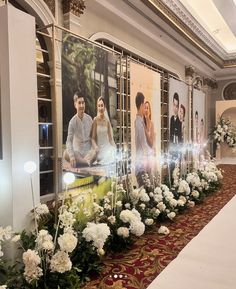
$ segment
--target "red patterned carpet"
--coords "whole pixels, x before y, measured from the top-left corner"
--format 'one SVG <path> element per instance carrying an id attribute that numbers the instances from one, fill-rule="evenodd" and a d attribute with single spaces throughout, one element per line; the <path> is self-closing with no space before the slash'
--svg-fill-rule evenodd
<path id="1" fill-rule="evenodd" d="M 163 225 L 167 225 L 171 233 L 167 236 L 162 236 L 157 233 L 159 226 L 146 231 L 145 235 L 138 239 L 131 250 L 118 254 L 107 256 L 104 260 L 104 265 L 103 270 L 98 278 L 85 285 L 84 289 L 145 289 L 152 281 L 178 254 L 189 241 L 200 232 L 203 228 L 218 212 L 236 193 L 236 180 L 234 177 L 236 173 L 236 165 L 220 165 L 224 172 L 223 184 L 220 190 L 206 197 L 203 203 L 192 208 L 177 216 L 173 222 L 167 222 Z"/>

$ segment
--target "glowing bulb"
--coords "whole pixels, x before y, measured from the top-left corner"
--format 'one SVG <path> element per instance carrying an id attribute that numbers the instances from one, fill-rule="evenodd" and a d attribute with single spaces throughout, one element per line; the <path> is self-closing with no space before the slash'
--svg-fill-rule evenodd
<path id="1" fill-rule="evenodd" d="M 36 167 L 37 169 L 35 162 L 31 161 L 27 161 L 24 165 L 24 171 L 28 173 L 29 174 L 31 174 L 36 171 Z"/>
<path id="2" fill-rule="evenodd" d="M 75 180 L 75 175 L 73 173 L 69 172 L 68 172 L 64 174 L 63 179 L 64 183 L 67 185 L 68 185 L 72 184 Z"/>

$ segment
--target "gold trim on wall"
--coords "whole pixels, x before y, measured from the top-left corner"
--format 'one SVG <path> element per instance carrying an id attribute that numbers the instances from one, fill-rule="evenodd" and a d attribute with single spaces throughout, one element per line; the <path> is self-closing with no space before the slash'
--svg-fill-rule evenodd
<path id="1" fill-rule="evenodd" d="M 140 0 L 149 8 L 172 28 L 177 32 L 202 53 L 210 59 L 214 63 L 220 68 L 227 68 L 236 67 L 236 59 L 226 60 L 223 59 L 216 53 L 189 28 L 179 17 L 175 15 L 176 14 L 160 0 Z"/>

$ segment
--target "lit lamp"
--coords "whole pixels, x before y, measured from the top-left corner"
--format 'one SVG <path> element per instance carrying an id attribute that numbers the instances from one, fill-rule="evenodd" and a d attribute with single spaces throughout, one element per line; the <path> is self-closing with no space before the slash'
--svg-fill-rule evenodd
<path id="1" fill-rule="evenodd" d="M 36 216 L 35 205 L 34 193 L 33 188 L 32 175 L 36 170 L 37 167 L 36 166 L 35 162 L 31 161 L 27 161 L 24 165 L 24 171 L 30 175 L 31 190 L 33 206 L 34 213 L 35 227 L 37 235 L 38 233 L 38 228 Z"/>
<path id="2" fill-rule="evenodd" d="M 67 194 L 68 188 L 68 186 L 74 182 L 75 180 L 75 175 L 73 173 L 69 172 L 68 172 L 64 174 L 63 177 L 63 181 L 65 184 L 65 191 Z M 64 202 L 64 195 L 63 197 L 63 204 Z"/>
<path id="3" fill-rule="evenodd" d="M 64 182 L 66 186 L 66 193 L 68 189 L 68 187 L 71 183 L 72 184 L 75 180 L 75 175 L 72 173 L 70 172 L 68 172 L 64 174 L 63 179 Z"/>

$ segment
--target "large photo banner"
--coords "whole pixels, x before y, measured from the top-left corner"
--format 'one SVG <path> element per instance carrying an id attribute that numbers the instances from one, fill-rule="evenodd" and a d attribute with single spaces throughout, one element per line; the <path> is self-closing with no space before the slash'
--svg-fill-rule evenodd
<path id="1" fill-rule="evenodd" d="M 193 117 L 192 115 L 193 123 L 193 143 L 198 145 L 201 147 L 203 147 L 206 140 L 205 120 L 205 93 L 199 90 L 195 89 L 193 89 Z"/>
<path id="2" fill-rule="evenodd" d="M 63 117 L 63 158 L 62 162 L 63 170 L 73 172 L 77 177 L 77 179 L 83 179 L 90 176 L 98 177 L 115 175 L 116 171 L 115 163 L 116 161 L 116 148 L 117 106 L 117 98 L 116 67 L 118 56 L 88 42 L 75 37 L 69 34 L 64 34 L 62 46 L 62 85 Z"/>
<path id="3" fill-rule="evenodd" d="M 131 62 L 130 65 L 131 93 L 131 168 L 132 178 L 134 182 L 139 186 L 143 185 L 143 176 L 146 172 L 150 176 L 155 176 L 160 170 L 161 137 L 161 120 L 160 97 L 160 74 L 141 65 Z"/>
<path id="4" fill-rule="evenodd" d="M 169 81 L 169 152 L 172 162 L 170 166 L 170 173 L 171 177 L 176 161 L 179 161 L 181 168 L 181 174 L 185 174 L 187 167 L 187 144 L 189 140 L 188 131 L 189 133 L 189 114 L 188 89 L 188 85 L 178 80 L 171 78 Z"/>
<path id="5" fill-rule="evenodd" d="M 188 142 L 189 119 L 188 100 L 188 87 L 185 83 L 175 79 L 171 78 L 169 82 L 169 137 L 169 141 L 173 144 L 184 143 L 184 144 Z"/>

